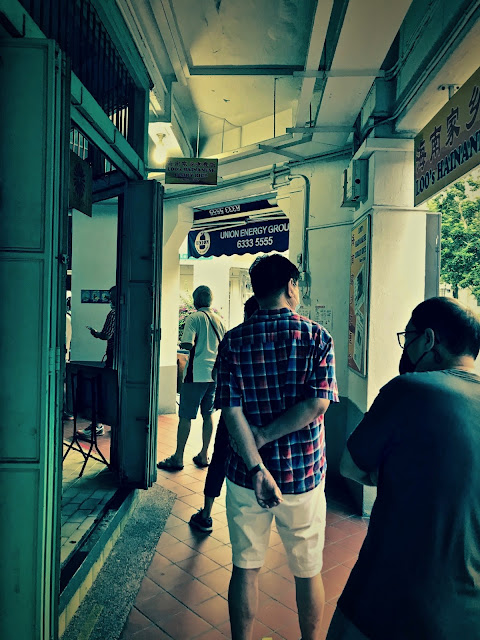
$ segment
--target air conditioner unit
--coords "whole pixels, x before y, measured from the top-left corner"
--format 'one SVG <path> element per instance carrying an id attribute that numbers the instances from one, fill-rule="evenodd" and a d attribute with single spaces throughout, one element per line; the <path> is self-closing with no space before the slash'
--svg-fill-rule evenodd
<path id="1" fill-rule="evenodd" d="M 359 206 L 361 202 L 366 201 L 368 190 L 368 160 L 352 160 L 347 168 L 343 173 L 342 185 L 343 197 L 341 206 L 350 208 Z"/>

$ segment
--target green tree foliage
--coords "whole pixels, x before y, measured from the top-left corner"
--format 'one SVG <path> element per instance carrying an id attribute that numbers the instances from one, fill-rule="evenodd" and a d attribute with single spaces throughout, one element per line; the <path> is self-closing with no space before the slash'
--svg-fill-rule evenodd
<path id="1" fill-rule="evenodd" d="M 440 212 L 442 216 L 441 275 L 442 282 L 450 284 L 454 292 L 454 296 L 458 298 L 458 288 L 469 289 L 480 302 L 480 181 L 469 176 L 456 182 L 428 203 L 430 210 Z"/>

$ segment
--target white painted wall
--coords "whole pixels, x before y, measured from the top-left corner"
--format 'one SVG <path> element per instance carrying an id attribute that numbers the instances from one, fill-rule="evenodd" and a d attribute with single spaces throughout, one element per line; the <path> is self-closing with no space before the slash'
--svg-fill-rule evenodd
<path id="1" fill-rule="evenodd" d="M 106 342 L 93 338 L 85 326 L 88 325 L 100 331 L 111 306 L 107 304 L 81 304 L 81 289 L 108 289 L 116 284 L 117 228 L 118 206 L 116 200 L 107 202 L 94 204 L 91 218 L 76 210 L 73 211 L 72 230 L 72 327 L 71 360 L 90 361 L 101 361 L 106 351 Z"/>

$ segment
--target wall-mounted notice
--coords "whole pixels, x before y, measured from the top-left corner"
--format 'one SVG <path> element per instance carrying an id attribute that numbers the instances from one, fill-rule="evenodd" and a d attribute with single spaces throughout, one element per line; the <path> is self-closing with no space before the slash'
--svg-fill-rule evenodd
<path id="1" fill-rule="evenodd" d="M 325 328 L 330 333 L 332 333 L 333 327 L 333 310 L 323 305 L 317 303 L 314 308 L 314 311 L 312 319 L 317 322 Z"/>
<path id="2" fill-rule="evenodd" d="M 351 260 L 349 306 L 348 366 L 357 373 L 366 376 L 367 327 L 368 323 L 368 299 L 369 263 L 370 223 L 368 216 L 352 230 L 351 241 Z"/>
<path id="3" fill-rule="evenodd" d="M 166 164 L 165 184 L 188 184 L 211 185 L 217 185 L 218 163 L 218 159 L 202 158 L 168 158 Z"/>

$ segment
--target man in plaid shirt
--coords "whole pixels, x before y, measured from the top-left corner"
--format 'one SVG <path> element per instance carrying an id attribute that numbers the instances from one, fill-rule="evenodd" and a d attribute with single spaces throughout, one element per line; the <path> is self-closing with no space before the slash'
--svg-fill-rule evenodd
<path id="1" fill-rule="evenodd" d="M 268 545 L 271 525 L 274 514 L 278 531 L 286 550 L 290 568 L 295 577 L 299 621 L 303 640 L 318 640 L 324 602 L 324 591 L 321 575 L 326 509 L 324 487 L 326 467 L 323 417 L 331 401 L 338 401 L 332 338 L 322 326 L 294 313 L 299 302 L 298 269 L 288 259 L 275 254 L 256 259 L 250 270 L 252 288 L 261 308 L 249 320 L 227 333 L 219 348 L 216 404 L 223 412 L 233 447 L 227 461 L 227 513 L 233 556 L 233 568 L 229 591 L 229 604 L 232 640 L 250 640 L 257 606 L 258 576 Z"/>

